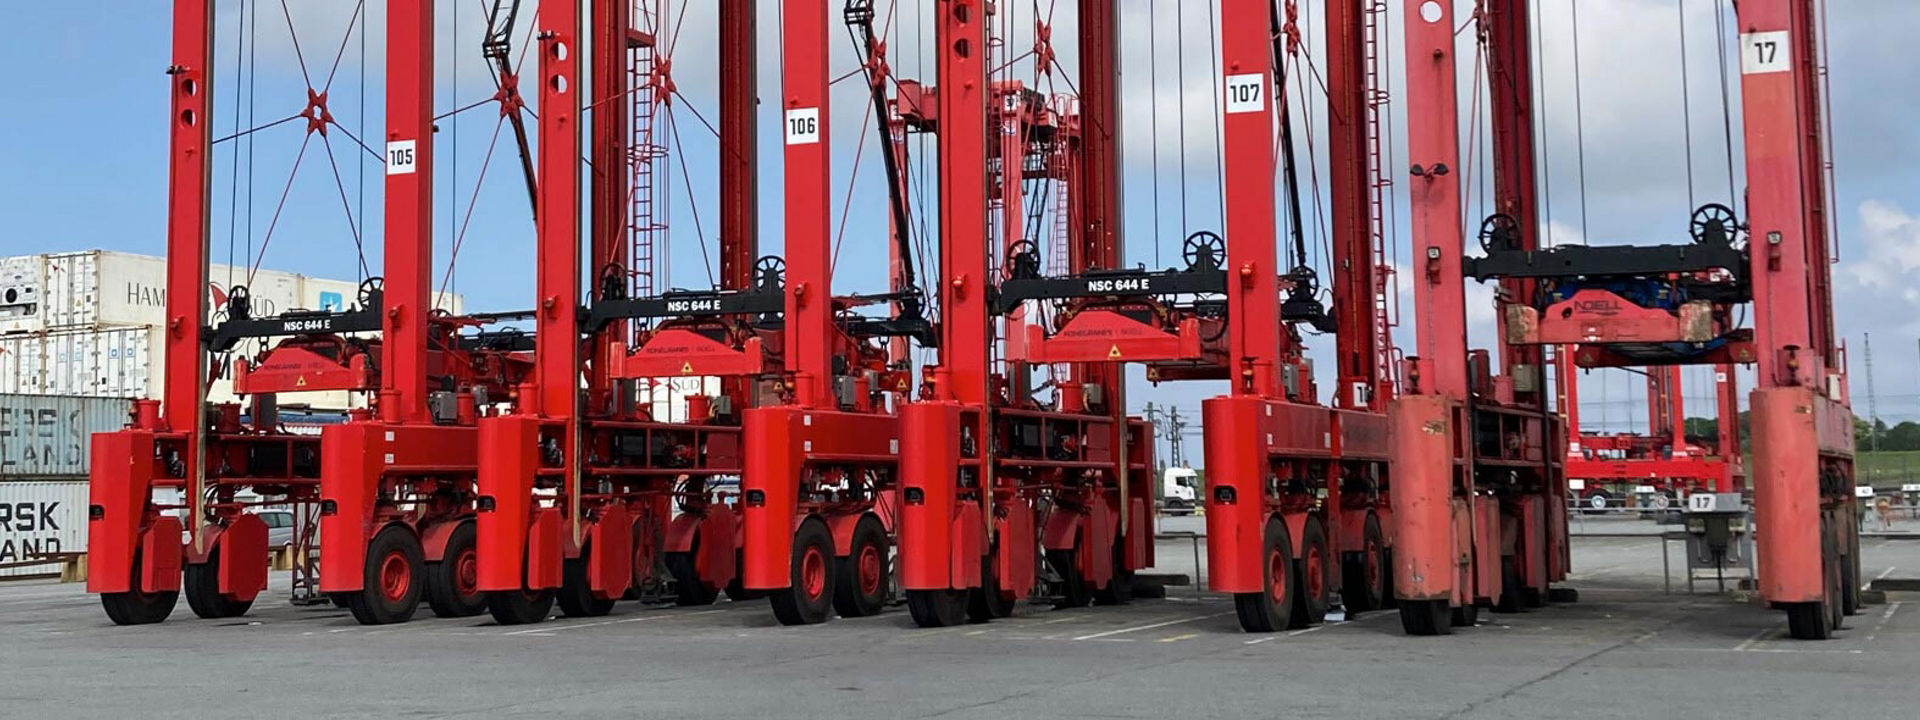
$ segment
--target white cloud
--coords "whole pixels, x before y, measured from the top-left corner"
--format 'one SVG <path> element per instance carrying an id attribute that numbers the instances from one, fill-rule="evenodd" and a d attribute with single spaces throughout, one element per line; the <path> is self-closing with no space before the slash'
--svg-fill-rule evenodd
<path id="1" fill-rule="evenodd" d="M 1896 291 L 1909 301 L 1915 300 L 1916 270 L 1920 270 L 1920 221 L 1897 205 L 1879 200 L 1868 200 L 1859 206 L 1860 238 L 1865 257 L 1844 264 L 1842 268 L 1866 286 L 1885 291 Z"/>

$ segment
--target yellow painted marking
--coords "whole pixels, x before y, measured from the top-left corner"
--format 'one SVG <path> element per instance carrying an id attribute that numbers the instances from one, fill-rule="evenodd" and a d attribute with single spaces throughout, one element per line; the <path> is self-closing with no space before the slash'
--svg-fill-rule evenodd
<path id="1" fill-rule="evenodd" d="M 307 379 L 303 376 L 299 376 L 296 380 L 296 387 L 305 387 L 307 384 Z"/>
<path id="2" fill-rule="evenodd" d="M 1122 354 L 1116 343 L 1110 347 L 1110 350 L 1108 355 L 1109 359 L 1118 359 L 1122 357 Z"/>
<path id="3" fill-rule="evenodd" d="M 1198 633 L 1188 633 L 1162 638 L 1159 642 L 1167 643 L 1180 641 L 1193 638 L 1198 636 Z"/>
<path id="4" fill-rule="evenodd" d="M 693 367 L 689 361 L 683 364 L 682 370 L 681 370 L 683 374 L 691 374 L 694 372 Z"/>

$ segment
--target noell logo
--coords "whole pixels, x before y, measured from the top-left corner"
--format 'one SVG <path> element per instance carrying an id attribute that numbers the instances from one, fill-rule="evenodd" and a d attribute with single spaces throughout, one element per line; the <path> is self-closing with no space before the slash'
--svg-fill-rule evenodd
<path id="1" fill-rule="evenodd" d="M 1572 305 L 1575 311 L 1582 314 L 1601 315 L 1614 315 L 1620 313 L 1623 308 L 1622 303 L 1616 300 L 1608 299 L 1596 299 L 1592 300 L 1575 300 Z"/>

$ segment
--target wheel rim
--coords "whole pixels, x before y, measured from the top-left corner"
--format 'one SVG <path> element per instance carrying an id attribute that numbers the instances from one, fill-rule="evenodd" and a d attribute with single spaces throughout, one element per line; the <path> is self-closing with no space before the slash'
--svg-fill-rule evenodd
<path id="1" fill-rule="evenodd" d="M 1305 581 L 1307 590 L 1310 598 L 1317 599 L 1321 597 L 1324 590 L 1325 565 L 1321 550 L 1318 546 L 1313 546 L 1308 549 L 1305 565 L 1306 576 Z"/>
<path id="2" fill-rule="evenodd" d="M 405 597 L 411 585 L 411 568 L 404 553 L 396 551 L 388 554 L 383 558 L 380 570 L 381 592 L 385 599 L 397 602 Z"/>
<path id="3" fill-rule="evenodd" d="M 1597 494 L 1589 497 L 1588 502 L 1590 508 L 1598 510 L 1606 508 L 1608 502 L 1606 496 Z"/>
<path id="4" fill-rule="evenodd" d="M 474 549 L 468 548 L 459 553 L 455 562 L 453 577 L 456 592 L 463 596 L 470 596 L 478 593 L 477 582 L 477 553 Z"/>
<path id="5" fill-rule="evenodd" d="M 825 592 L 826 584 L 826 565 L 824 557 L 817 547 L 807 547 L 804 552 L 802 559 L 801 578 L 803 591 L 808 598 L 818 598 Z"/>
<path id="6" fill-rule="evenodd" d="M 1286 602 L 1286 591 L 1288 571 L 1286 557 L 1276 549 L 1269 552 L 1268 571 L 1271 601 L 1277 605 Z"/>
<path id="7" fill-rule="evenodd" d="M 881 586 L 882 564 L 878 548 L 872 545 L 862 547 L 858 561 L 859 584 L 862 594 L 869 596 L 877 594 Z"/>

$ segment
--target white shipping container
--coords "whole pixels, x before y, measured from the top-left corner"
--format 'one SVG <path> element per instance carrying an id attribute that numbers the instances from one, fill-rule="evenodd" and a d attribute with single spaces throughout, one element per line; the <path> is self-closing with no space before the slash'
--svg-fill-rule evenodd
<path id="1" fill-rule="evenodd" d="M 93 433 L 118 430 L 128 423 L 131 401 L 119 398 L 75 397 L 35 395 L 0 394 L 0 485 L 15 481 L 53 477 L 85 477 L 89 471 L 90 442 Z"/>
<path id="2" fill-rule="evenodd" d="M 41 330 L 41 318 L 38 312 L 41 302 L 40 263 L 37 256 L 0 258 L 0 333 L 27 332 Z"/>
<path id="3" fill-rule="evenodd" d="M 0 482 L 0 565 L 26 561 L 38 555 L 86 551 L 88 484 L 84 477 L 21 482 Z M 58 573 L 58 564 L 0 569 L 0 578 Z"/>
<path id="4" fill-rule="evenodd" d="M 79 252 L 0 258 L 0 333 L 89 329 L 131 326 L 159 327 L 165 324 L 166 262 L 162 257 L 98 250 Z M 296 310 L 341 310 L 355 303 L 359 282 L 323 279 L 264 269 L 254 272 L 249 283 L 247 268 L 215 264 L 209 267 L 208 307 L 210 323 L 224 316 L 229 292 L 235 285 L 246 285 L 252 300 L 252 315 L 260 317 Z M 458 314 L 465 308 L 459 295 L 436 296 L 436 305 Z M 10 288 L 17 300 L 6 301 Z"/>
<path id="5" fill-rule="evenodd" d="M 36 395 L 72 395 L 129 398 L 147 397 L 158 381 L 153 371 L 154 361 L 160 354 L 158 333 L 147 326 L 90 331 L 0 335 L 0 392 Z"/>
<path id="6" fill-rule="evenodd" d="M 97 250 L 81 252 L 0 258 L 0 392 L 145 398 L 159 398 L 165 378 L 164 337 L 166 285 L 164 258 Z M 360 283 L 260 270 L 248 287 L 253 315 L 260 317 L 296 310 L 339 311 L 356 304 Z M 209 271 L 209 323 L 224 319 L 231 287 L 244 282 L 245 269 L 214 264 Z M 331 410 L 365 406 L 363 400 L 344 392 L 284 394 L 281 402 Z M 209 389 L 210 402 L 236 402 L 228 377 L 231 360 L 209 360 L 227 365 Z M 437 295 L 436 304 L 457 314 L 465 309 L 460 295 Z M 253 355 L 271 339 L 245 342 L 237 350 L 242 356 Z"/>

